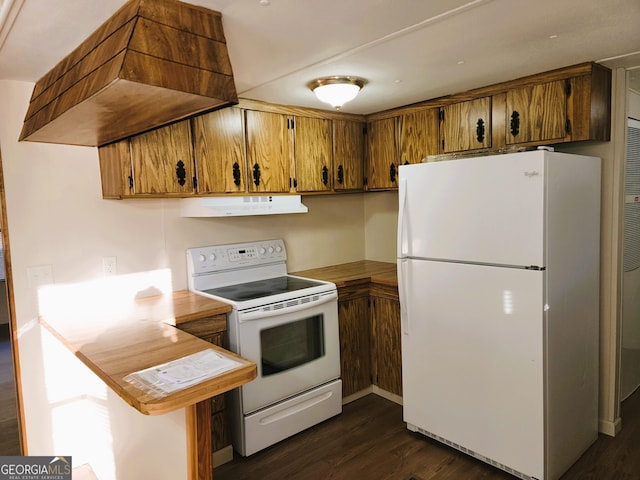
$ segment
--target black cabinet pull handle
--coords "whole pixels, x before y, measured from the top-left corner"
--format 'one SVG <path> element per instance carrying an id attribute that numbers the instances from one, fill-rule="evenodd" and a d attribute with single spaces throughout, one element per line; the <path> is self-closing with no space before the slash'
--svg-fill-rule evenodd
<path id="1" fill-rule="evenodd" d="M 341 185 L 343 184 L 344 180 L 344 170 L 343 165 L 339 165 L 337 171 L 337 182 Z"/>
<path id="2" fill-rule="evenodd" d="M 327 186 L 328 182 L 328 168 L 325 166 L 323 166 L 322 171 L 322 181 L 323 185 Z"/>
<path id="3" fill-rule="evenodd" d="M 232 167 L 232 173 L 234 181 L 235 186 L 239 186 L 241 182 L 241 176 L 239 164 L 235 161 Z"/>
<path id="4" fill-rule="evenodd" d="M 257 162 L 253 167 L 253 176 L 254 184 L 259 187 L 261 174 L 260 170 L 260 166 Z"/>
<path id="5" fill-rule="evenodd" d="M 484 120 L 480 118 L 477 122 L 476 129 L 477 140 L 479 143 L 483 143 L 485 134 L 485 124 Z"/>
<path id="6" fill-rule="evenodd" d="M 186 171 L 184 162 L 180 159 L 176 164 L 176 175 L 178 182 L 179 186 L 184 186 L 186 182 Z"/>
<path id="7" fill-rule="evenodd" d="M 392 163 L 390 166 L 390 179 L 391 183 L 395 183 L 396 181 L 397 169 L 395 165 L 395 164 Z"/>
<path id="8" fill-rule="evenodd" d="M 520 123 L 520 119 L 519 112 L 514 110 L 511 115 L 510 125 L 510 129 L 511 135 L 515 137 L 519 134 Z"/>

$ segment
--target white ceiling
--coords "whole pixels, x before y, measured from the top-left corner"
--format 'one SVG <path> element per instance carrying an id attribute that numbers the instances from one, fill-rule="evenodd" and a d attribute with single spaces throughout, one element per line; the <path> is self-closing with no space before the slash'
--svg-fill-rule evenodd
<path id="1" fill-rule="evenodd" d="M 640 0 L 315 0 L 190 0 L 189 2 L 222 12 L 224 28 L 238 92 L 241 97 L 286 104 L 325 108 L 305 86 L 311 79 L 327 75 L 354 75 L 366 78 L 368 83 L 357 98 L 343 107 L 344 112 L 366 114 L 587 61 L 600 61 L 609 66 L 640 67 Z M 7 20 L 0 34 L 0 79 L 36 81 L 79 44 L 123 4 L 126 0 L 15 0 L 12 8 L 7 11 L 7 0 L 0 10 L 0 24 L 4 16 Z"/>

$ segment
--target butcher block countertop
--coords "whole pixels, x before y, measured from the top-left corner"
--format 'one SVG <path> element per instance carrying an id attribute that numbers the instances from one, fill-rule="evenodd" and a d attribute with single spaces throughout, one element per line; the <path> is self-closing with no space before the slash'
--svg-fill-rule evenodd
<path id="1" fill-rule="evenodd" d="M 338 289 L 363 284 L 374 283 L 384 285 L 391 287 L 397 287 L 397 279 L 396 264 L 394 263 L 365 260 L 296 272 L 290 273 L 294 275 L 328 281 L 335 283 Z"/>
<path id="2" fill-rule="evenodd" d="M 75 315 L 41 313 L 40 322 L 87 366 L 126 402 L 144 414 L 159 415 L 192 405 L 247 383 L 256 377 L 256 364 L 181 330 L 172 325 L 195 319 L 224 314 L 230 311 L 231 307 L 224 303 L 185 291 L 179 291 L 169 295 L 149 297 L 134 301 L 135 315 L 125 320 L 91 321 L 85 317 L 79 318 Z M 159 397 L 146 393 L 123 379 L 128 375 L 155 366 L 164 364 L 207 349 L 215 350 L 223 355 L 239 362 L 241 366 L 211 378 L 193 386 Z"/>

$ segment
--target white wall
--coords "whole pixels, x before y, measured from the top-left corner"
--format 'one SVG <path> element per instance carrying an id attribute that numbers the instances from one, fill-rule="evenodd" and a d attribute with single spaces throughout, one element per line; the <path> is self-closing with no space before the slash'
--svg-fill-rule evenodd
<path id="1" fill-rule="evenodd" d="M 183 412 L 157 417 L 144 417 L 111 393 L 100 389 L 100 382 L 39 325 L 36 294 L 27 281 L 27 266 L 52 265 L 54 283 L 78 283 L 102 277 L 102 256 L 116 256 L 118 274 L 170 268 L 175 290 L 187 288 L 185 250 L 193 246 L 284 237 L 289 254 L 288 267 L 293 271 L 365 259 L 365 203 L 363 194 L 309 197 L 302 198 L 309 208 L 309 214 L 213 219 L 179 218 L 178 199 L 153 199 L 118 201 L 101 199 L 97 148 L 17 142 L 34 84 L 0 80 L 0 147 L 2 155 L 17 319 L 19 355 L 28 453 L 32 455 L 72 455 L 76 464 L 83 459 L 90 459 L 100 479 L 136 480 L 143 477 L 176 480 L 183 477 L 186 459 Z M 60 411 L 86 412 L 86 428 L 74 431 L 71 423 L 61 423 Z M 381 248 L 374 239 L 370 246 L 376 257 L 393 260 L 393 249 L 388 253 L 390 240 L 384 235 Z M 53 394 L 50 386 L 66 380 L 69 387 L 66 394 Z M 383 218 L 392 217 L 393 201 L 385 202 Z M 373 225 L 382 220 L 368 208 L 367 218 Z M 97 414 L 107 428 L 93 428 Z M 102 458 L 88 458 L 89 452 Z M 171 458 L 171 462 L 157 460 Z"/>
<path id="2" fill-rule="evenodd" d="M 364 202 L 365 208 L 365 240 L 366 244 L 365 251 L 365 258 L 369 260 L 373 260 L 396 263 L 396 258 L 398 203 L 398 191 L 390 191 L 388 192 L 366 193 Z"/>

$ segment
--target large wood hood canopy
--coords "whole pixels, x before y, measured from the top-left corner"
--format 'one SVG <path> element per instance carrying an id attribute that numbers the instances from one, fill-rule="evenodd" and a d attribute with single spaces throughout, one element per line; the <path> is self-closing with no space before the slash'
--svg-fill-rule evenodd
<path id="1" fill-rule="evenodd" d="M 85 41 L 36 83 L 19 140 L 91 146 L 99 146 L 209 110 L 238 102 L 237 96 L 219 12 L 173 0 L 130 0 Z"/>

